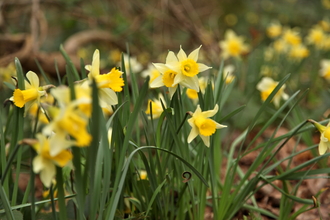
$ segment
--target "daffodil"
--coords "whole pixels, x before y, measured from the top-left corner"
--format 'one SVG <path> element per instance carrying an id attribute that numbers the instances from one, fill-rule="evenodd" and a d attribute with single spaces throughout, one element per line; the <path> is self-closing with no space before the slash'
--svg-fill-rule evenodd
<path id="1" fill-rule="evenodd" d="M 46 93 L 43 87 L 39 87 L 39 79 L 36 73 L 29 71 L 26 75 L 26 76 L 28 80 L 29 81 L 25 80 L 25 89 L 23 90 L 19 89 L 15 89 L 13 95 L 10 99 L 10 100 L 14 102 L 14 105 L 20 108 L 24 107 L 25 105 L 25 113 L 28 111 L 31 106 L 35 103 L 40 103 L 40 97 L 46 94 Z"/>
<path id="2" fill-rule="evenodd" d="M 264 102 L 266 100 L 273 91 L 278 84 L 278 82 L 274 81 L 272 78 L 268 77 L 263 77 L 261 81 L 257 84 L 257 88 L 261 93 L 261 98 Z M 281 99 L 286 100 L 290 97 L 284 92 L 285 86 L 284 84 L 275 95 L 272 101 L 273 101 L 275 106 L 278 107 L 279 107 Z"/>
<path id="3" fill-rule="evenodd" d="M 205 77 L 200 77 L 198 78 L 199 86 L 200 90 L 203 95 L 205 92 L 206 86 L 207 88 L 208 79 Z M 188 88 L 186 91 L 187 96 L 191 99 L 193 100 L 197 100 L 198 98 L 198 94 L 196 90 L 190 89 Z"/>
<path id="4" fill-rule="evenodd" d="M 74 85 L 75 96 L 75 100 L 71 100 L 70 88 L 66 86 L 61 86 L 51 90 L 51 94 L 54 96 L 57 101 L 60 107 L 61 108 L 65 108 L 70 105 L 74 105 L 84 114 L 88 117 L 91 115 L 92 108 L 91 106 L 92 100 L 91 95 L 91 91 L 90 87 L 86 87 L 86 88 L 82 87 L 79 83 Z"/>
<path id="5" fill-rule="evenodd" d="M 216 129 L 220 129 L 228 126 L 222 125 L 211 119 L 209 118 L 215 115 L 218 111 L 218 105 L 215 106 L 213 110 L 206 111 L 202 112 L 202 111 L 199 105 L 198 104 L 197 108 L 194 113 L 191 113 L 191 118 L 187 120 L 189 124 L 192 128 L 187 140 L 188 142 L 189 143 L 199 135 L 207 147 L 210 147 L 210 136 L 216 132 Z"/>
<path id="6" fill-rule="evenodd" d="M 309 119 L 308 121 L 312 123 L 319 131 L 321 133 L 319 147 L 318 146 L 319 154 L 322 155 L 329 149 L 330 149 L 330 122 L 326 125 L 328 126 L 324 126 L 313 120 Z"/>
<path id="7" fill-rule="evenodd" d="M 232 65 L 226 65 L 225 67 L 224 65 L 223 73 L 223 77 L 225 81 L 226 84 L 230 84 L 235 78 L 235 75 L 234 77 L 233 73 L 235 69 L 236 68 Z"/>
<path id="8" fill-rule="evenodd" d="M 115 105 L 118 104 L 118 99 L 116 93 L 122 91 L 122 87 L 124 86 L 124 80 L 121 78 L 122 72 L 115 68 L 114 68 L 108 73 L 104 74 L 100 74 L 100 59 L 99 50 L 95 50 L 95 51 L 93 55 L 92 65 L 86 65 L 86 69 L 90 71 L 88 75 L 88 77 L 89 81 L 85 81 L 82 85 L 86 89 L 94 78 L 96 82 L 99 89 L 99 94 L 100 106 L 103 108 L 111 108 L 111 105 Z"/>
<path id="9" fill-rule="evenodd" d="M 330 80 L 330 60 L 328 59 L 323 59 L 323 61 L 322 59 L 320 63 L 321 67 L 321 68 L 319 72 L 321 76 L 325 78 L 326 80 Z"/>
<path id="10" fill-rule="evenodd" d="M 53 135 L 57 137 L 57 141 L 62 143 L 60 148 L 56 147 L 52 145 L 51 154 L 54 155 L 59 151 L 67 148 L 69 144 L 67 139 L 69 135 L 75 139 L 74 144 L 79 147 L 85 147 L 89 145 L 93 137 L 88 133 L 87 128 L 88 122 L 88 118 L 80 112 L 77 108 L 78 103 L 74 103 L 64 108 L 59 108 L 53 107 L 48 110 L 50 115 L 54 117 L 51 123 L 44 127 L 43 132 L 46 135 Z"/>
<path id="11" fill-rule="evenodd" d="M 286 28 L 282 36 L 282 38 L 284 41 L 292 46 L 298 45 L 301 44 L 302 38 L 301 40 L 300 34 L 298 30 L 294 28 L 295 29 Z"/>
<path id="12" fill-rule="evenodd" d="M 198 58 L 199 54 L 200 47 L 191 52 L 188 57 L 181 47 L 179 53 L 178 51 L 177 57 L 171 50 L 167 55 L 165 64 L 159 63 L 154 63 L 154 65 L 159 71 L 162 75 L 156 78 L 150 85 L 151 88 L 155 88 L 159 87 L 164 86 L 168 87 L 171 99 L 177 88 L 178 84 L 188 88 L 193 89 L 199 92 L 199 86 L 197 74 L 211 68 L 201 63 L 197 63 Z"/>
<path id="13" fill-rule="evenodd" d="M 282 27 L 280 23 L 277 21 L 273 21 L 267 28 L 267 35 L 272 38 L 275 38 L 281 35 L 282 31 Z"/>
<path id="14" fill-rule="evenodd" d="M 37 139 L 37 141 L 33 142 L 31 142 L 32 147 L 34 148 L 37 153 L 37 155 L 33 160 L 33 171 L 36 173 L 40 173 L 40 176 L 41 180 L 46 187 L 50 187 L 53 179 L 56 173 L 56 166 L 63 167 L 67 165 L 72 159 L 72 155 L 70 151 L 66 150 L 62 150 L 55 155 L 51 155 L 50 152 L 50 144 L 51 140 L 47 138 L 43 135 L 39 133 L 39 134 L 36 135 Z"/>
<path id="15" fill-rule="evenodd" d="M 294 61 L 300 61 L 304 58 L 308 57 L 309 55 L 309 51 L 306 46 L 305 46 L 301 44 L 300 45 L 296 45 L 291 47 L 289 54 L 289 57 Z"/>
<path id="16" fill-rule="evenodd" d="M 159 71 L 156 69 L 154 65 L 150 64 L 149 64 L 147 69 L 143 71 L 142 70 L 141 76 L 145 78 L 148 76 L 150 77 L 150 79 L 149 84 L 153 82 L 155 79 L 161 75 Z"/>
<path id="17" fill-rule="evenodd" d="M 237 36 L 235 32 L 232 30 L 227 30 L 225 33 L 225 38 L 224 40 L 219 42 L 219 45 L 221 49 L 221 56 L 225 59 L 232 57 L 238 58 L 243 54 L 247 53 L 249 51 L 249 47 L 248 45 L 244 43 L 244 38 L 240 36 Z"/>
<path id="18" fill-rule="evenodd" d="M 146 114 L 150 115 L 152 114 L 153 118 L 159 118 L 163 111 L 163 106 L 162 108 L 161 100 L 165 101 L 164 100 L 164 97 L 160 94 L 159 93 L 158 99 L 154 99 L 154 100 L 149 99 L 148 102 L 147 108 L 145 112 Z M 151 106 L 152 112 L 150 110 L 150 104 Z"/>
<path id="19" fill-rule="evenodd" d="M 318 26 L 314 26 L 313 28 L 309 30 L 308 36 L 306 38 L 308 44 L 311 44 L 316 46 L 316 48 L 320 49 L 324 49 L 324 43 L 326 39 L 326 36 L 322 28 L 323 27 Z"/>

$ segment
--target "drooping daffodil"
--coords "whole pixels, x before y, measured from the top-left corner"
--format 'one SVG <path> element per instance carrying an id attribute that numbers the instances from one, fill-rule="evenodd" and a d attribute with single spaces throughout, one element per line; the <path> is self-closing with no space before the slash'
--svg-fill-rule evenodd
<path id="1" fill-rule="evenodd" d="M 262 101 L 265 101 L 273 91 L 276 87 L 278 84 L 278 82 L 274 81 L 272 78 L 268 77 L 263 77 L 261 81 L 257 84 L 257 88 L 261 93 L 261 97 Z M 272 101 L 273 101 L 275 106 L 278 107 L 279 107 L 281 99 L 286 100 L 289 98 L 288 94 L 287 94 L 284 92 L 285 86 L 284 84 L 278 91 L 275 95 Z"/>
<path id="2" fill-rule="evenodd" d="M 118 99 L 116 93 L 122 91 L 122 87 L 124 86 L 124 81 L 122 77 L 121 79 L 122 72 L 115 68 L 111 69 L 111 71 L 105 74 L 100 74 L 100 55 L 99 50 L 96 49 L 93 55 L 92 64 L 90 65 L 86 65 L 85 68 L 90 71 L 88 75 L 88 81 L 86 81 L 81 85 L 85 88 L 88 87 L 93 79 L 96 81 L 99 90 L 99 94 L 100 106 L 103 108 L 111 108 L 111 105 L 115 105 L 118 104 Z"/>
<path id="3" fill-rule="evenodd" d="M 321 133 L 319 145 L 318 148 L 320 156 L 321 155 L 325 154 L 325 153 L 329 148 L 330 150 L 330 122 L 326 125 L 328 126 L 324 126 L 317 122 L 313 120 L 309 119 L 308 121 L 312 123 L 319 131 Z"/>
<path id="4" fill-rule="evenodd" d="M 27 113 L 31 106 L 35 103 L 40 103 L 40 97 L 44 96 L 47 92 L 45 90 L 49 88 L 54 86 L 50 85 L 42 87 L 39 86 L 39 78 L 35 72 L 29 71 L 26 75 L 27 80 L 25 80 L 25 89 L 23 90 L 17 88 L 14 90 L 13 95 L 9 100 L 13 101 L 15 106 L 22 108 L 25 106 L 25 113 Z"/>
<path id="5" fill-rule="evenodd" d="M 194 113 L 190 113 L 191 117 L 188 121 L 189 124 L 192 128 L 187 140 L 188 142 L 189 143 L 199 135 L 207 147 L 210 147 L 210 136 L 216 132 L 216 129 L 220 129 L 228 126 L 222 125 L 211 119 L 209 118 L 215 115 L 218 111 L 218 105 L 215 106 L 213 110 L 203 111 L 201 109 L 199 105 L 198 104 L 197 108 Z"/>

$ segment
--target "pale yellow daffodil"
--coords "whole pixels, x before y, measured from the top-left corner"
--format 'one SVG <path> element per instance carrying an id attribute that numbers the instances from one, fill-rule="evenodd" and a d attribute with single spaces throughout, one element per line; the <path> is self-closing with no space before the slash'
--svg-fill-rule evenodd
<path id="1" fill-rule="evenodd" d="M 289 28 L 285 28 L 284 32 L 282 36 L 282 38 L 284 41 L 292 46 L 296 46 L 300 44 L 301 44 L 302 40 L 300 36 L 300 34 L 298 30 L 299 29 L 293 28 L 294 29 Z"/>
<path id="2" fill-rule="evenodd" d="M 330 81 L 330 59 L 324 59 L 320 61 L 320 64 L 321 68 L 319 72 L 321 76 L 325 78 L 326 80 Z"/>
<path id="3" fill-rule="evenodd" d="M 153 119 L 159 118 L 163 111 L 163 108 L 160 100 L 162 100 L 164 105 L 165 105 L 164 100 L 165 100 L 162 94 L 159 94 L 158 99 L 154 99 L 154 100 L 149 99 L 148 102 L 147 108 L 145 112 L 146 114 L 151 115 L 151 113 L 152 113 Z M 150 104 L 151 106 L 152 112 L 150 111 Z"/>
<path id="4" fill-rule="evenodd" d="M 233 73 L 235 69 L 234 65 L 226 65 L 225 67 L 224 65 L 223 74 L 223 79 L 224 79 L 226 84 L 230 84 L 235 78 L 235 75 L 234 77 Z"/>
<path id="5" fill-rule="evenodd" d="M 278 84 L 278 82 L 274 81 L 272 78 L 268 77 L 263 77 L 261 81 L 257 84 L 257 88 L 261 93 L 261 98 L 264 102 L 266 100 L 273 91 Z M 279 107 L 281 99 L 286 100 L 290 97 L 284 92 L 285 86 L 284 84 L 280 89 L 275 95 L 272 101 L 273 101 L 275 106 L 278 107 Z"/>
<path id="6" fill-rule="evenodd" d="M 53 140 L 49 140 L 55 137 L 52 137 L 48 140 L 44 135 L 40 134 L 37 134 L 36 136 L 38 140 L 32 144 L 32 146 L 35 150 L 37 152 L 37 156 L 33 159 L 33 171 L 36 173 L 40 173 L 40 178 L 44 185 L 49 188 L 56 173 L 56 166 L 63 167 L 67 165 L 72 159 L 72 155 L 70 151 L 66 150 L 62 150 L 57 154 L 52 156 L 50 153 L 50 143 Z M 58 144 L 60 144 L 59 141 Z"/>
<path id="7" fill-rule="evenodd" d="M 282 31 L 282 27 L 280 23 L 277 21 L 273 21 L 267 28 L 267 35 L 271 38 L 275 38 L 281 35 Z"/>
<path id="8" fill-rule="evenodd" d="M 189 143 L 199 135 L 202 139 L 204 143 L 207 147 L 210 147 L 210 136 L 216 132 L 216 129 L 220 129 L 228 126 L 222 125 L 209 118 L 210 117 L 214 116 L 218 111 L 218 105 L 215 106 L 213 110 L 206 111 L 202 112 L 202 111 L 199 105 L 198 104 L 197 108 L 194 113 L 191 113 L 191 118 L 187 120 L 189 124 L 192 128 L 187 140 L 188 142 Z"/>
<path id="9" fill-rule="evenodd" d="M 319 154 L 321 155 L 325 154 L 328 149 L 330 149 L 330 122 L 326 125 L 328 126 L 324 126 L 313 120 L 309 119 L 308 121 L 312 123 L 319 131 L 321 133 L 319 147 L 318 145 Z"/>
<path id="10" fill-rule="evenodd" d="M 307 43 L 309 44 L 316 45 L 314 46 L 318 49 L 324 49 L 326 38 L 326 34 L 323 30 L 321 26 L 317 25 L 315 26 L 309 30 L 309 32 L 306 38 Z"/>
<path id="11" fill-rule="evenodd" d="M 242 55 L 246 53 L 250 50 L 248 45 L 244 43 L 244 38 L 240 36 L 237 36 L 235 32 L 234 31 L 229 29 L 225 33 L 225 38 L 224 40 L 219 42 L 219 45 L 221 49 L 221 56 L 225 59 L 232 57 L 238 58 Z"/>
<path id="12" fill-rule="evenodd" d="M 142 71 L 141 75 L 144 79 L 145 78 L 149 76 L 150 78 L 149 84 L 153 82 L 156 78 L 160 76 L 161 74 L 155 67 L 154 65 L 150 64 L 149 64 L 147 69 L 143 71 Z"/>
<path id="13" fill-rule="evenodd" d="M 211 68 L 201 63 L 197 63 L 198 58 L 199 54 L 200 47 L 191 52 L 188 56 L 181 47 L 179 53 L 178 51 L 177 57 L 171 50 L 167 55 L 165 64 L 159 63 L 154 63 L 154 65 L 159 71 L 162 75 L 156 78 L 150 85 L 151 88 L 155 88 L 165 86 L 169 88 L 170 97 L 172 97 L 176 90 L 179 84 L 185 87 L 196 90 L 199 93 L 199 86 L 197 74 Z"/>

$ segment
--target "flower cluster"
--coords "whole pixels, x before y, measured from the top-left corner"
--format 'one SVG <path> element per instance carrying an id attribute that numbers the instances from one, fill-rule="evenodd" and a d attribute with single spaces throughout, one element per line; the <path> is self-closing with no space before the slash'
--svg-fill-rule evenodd
<path id="1" fill-rule="evenodd" d="M 95 80 L 99 94 L 99 102 L 101 107 L 111 110 L 111 106 L 117 104 L 118 100 L 116 92 L 121 92 L 125 81 L 121 78 L 122 72 L 115 68 L 111 69 L 111 71 L 105 74 L 100 74 L 100 58 L 99 51 L 95 50 L 91 66 L 86 64 L 86 69 L 89 71 L 88 77 L 76 83 L 72 89 L 66 86 L 62 86 L 56 87 L 52 85 L 39 86 L 39 78 L 36 73 L 30 71 L 26 74 L 25 89 L 15 88 L 13 95 L 10 99 L 18 108 L 25 108 L 25 114 L 28 113 L 34 117 L 39 114 L 39 122 L 45 125 L 40 133 L 36 134 L 36 140 L 27 141 L 35 150 L 37 154 L 33 161 L 33 168 L 34 172 L 39 173 L 42 181 L 46 187 L 50 187 L 56 172 L 55 166 L 63 167 L 70 164 L 73 156 L 69 149 L 74 146 L 79 147 L 88 147 L 93 139 L 88 130 L 88 124 L 92 109 L 91 84 Z M 47 89 L 51 89 L 50 94 L 47 93 Z M 53 104 L 55 99 L 57 105 Z M 73 88 L 73 95 L 71 94 Z"/>
<path id="2" fill-rule="evenodd" d="M 160 63 L 154 63 L 154 65 L 161 75 L 154 79 L 150 84 L 150 88 L 156 88 L 164 86 L 168 88 L 171 99 L 172 98 L 177 89 L 178 85 L 192 89 L 198 92 L 200 89 L 197 75 L 202 72 L 211 68 L 201 63 L 197 63 L 199 52 L 201 46 L 192 52 L 187 56 L 181 47 L 177 55 L 173 54 L 175 53 L 170 50 L 166 58 L 166 64 Z"/>

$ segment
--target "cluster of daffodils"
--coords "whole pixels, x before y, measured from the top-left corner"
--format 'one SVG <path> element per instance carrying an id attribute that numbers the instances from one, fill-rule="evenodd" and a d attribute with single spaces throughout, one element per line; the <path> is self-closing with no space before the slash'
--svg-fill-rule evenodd
<path id="1" fill-rule="evenodd" d="M 171 100 L 179 85 L 183 87 L 187 88 L 186 93 L 188 97 L 196 101 L 197 101 L 199 91 L 204 92 L 207 85 L 207 78 L 203 77 L 198 77 L 199 73 L 211 68 L 201 63 L 197 63 L 200 47 L 191 52 L 188 57 L 181 47 L 177 55 L 176 55 L 170 50 L 166 58 L 166 63 L 154 63 L 154 68 L 149 65 L 148 70 L 142 74 L 151 76 L 150 88 L 156 88 L 164 86 L 168 88 Z M 198 136 L 200 136 L 202 140 L 207 147 L 210 147 L 210 136 L 215 133 L 216 130 L 227 126 L 222 125 L 209 118 L 218 113 L 218 106 L 217 104 L 213 110 L 203 112 L 198 104 L 196 111 L 193 113 L 189 112 L 191 118 L 187 121 L 192 128 L 187 140 L 189 143 Z M 148 106 L 145 112 L 155 118 L 160 117 L 163 111 L 164 99 L 163 95 L 159 95 L 158 99 L 150 100 L 148 102 Z"/>
<path id="2" fill-rule="evenodd" d="M 195 90 L 196 92 L 200 91 L 199 85 L 198 74 L 202 72 L 211 68 L 201 63 L 197 63 L 200 47 L 199 47 L 187 56 L 181 47 L 177 55 L 170 50 L 166 58 L 166 63 L 154 63 L 155 68 L 160 72 L 160 75 L 153 80 L 150 84 L 150 88 L 156 88 L 164 86 L 168 88 L 171 99 L 172 98 L 177 89 L 178 85 Z"/>
<path id="3" fill-rule="evenodd" d="M 88 147 L 93 139 L 88 130 L 88 122 L 91 115 L 92 93 L 90 85 L 95 81 L 99 92 L 99 102 L 101 107 L 107 109 L 111 109 L 111 106 L 117 104 L 118 100 L 116 92 L 121 92 L 125 81 L 121 78 L 122 72 L 115 68 L 111 69 L 111 71 L 105 74 L 100 74 L 100 60 L 99 51 L 95 50 L 93 57 L 92 64 L 85 66 L 89 73 L 87 78 L 75 83 L 74 88 L 71 89 L 66 86 L 62 86 L 56 87 L 52 85 L 40 86 L 37 74 L 31 71 L 26 74 L 25 89 L 15 88 L 13 95 L 10 99 L 17 108 L 25 108 L 25 115 L 27 113 L 36 115 L 39 109 L 41 109 L 39 119 L 45 125 L 37 135 L 35 140 L 27 140 L 26 143 L 30 144 L 35 150 L 37 154 L 33 161 L 33 169 L 35 173 L 40 173 L 40 178 L 46 187 L 50 187 L 56 172 L 56 166 L 62 167 L 70 165 L 73 156 L 70 150 L 71 147 Z M 55 99 L 57 105 L 53 104 Z M 47 89 L 51 89 L 49 94 Z M 72 96 L 71 90 L 74 91 Z M 47 97 L 51 97 L 50 101 Z"/>
<path id="4" fill-rule="evenodd" d="M 293 61 L 300 61 L 305 58 L 309 56 L 310 52 L 306 45 L 309 45 L 320 51 L 330 51 L 330 30 L 329 25 L 326 19 L 325 19 L 312 27 L 308 32 L 307 36 L 303 39 L 300 32 L 299 28 L 294 28 L 284 27 L 277 21 L 272 22 L 267 29 L 267 35 L 274 40 L 270 47 L 268 51 L 268 57 L 272 58 L 274 56 L 269 56 L 271 50 L 272 51 L 272 55 L 277 54 L 282 54 L 286 55 Z"/>

